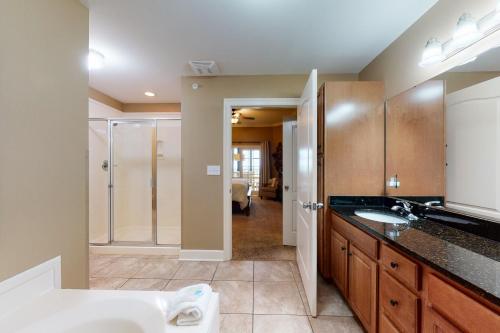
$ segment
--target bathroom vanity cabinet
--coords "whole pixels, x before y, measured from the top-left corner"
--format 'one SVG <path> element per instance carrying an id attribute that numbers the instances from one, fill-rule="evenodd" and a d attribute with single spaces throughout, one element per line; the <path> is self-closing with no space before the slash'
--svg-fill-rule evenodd
<path id="1" fill-rule="evenodd" d="M 462 332 L 498 332 L 500 328 L 500 306 L 484 298 L 422 262 L 402 252 L 386 242 L 357 227 L 332 210 L 328 209 L 331 220 L 330 232 L 331 238 L 330 259 L 330 270 L 332 279 L 367 332 L 395 333 L 410 332 L 441 332 L 445 333 Z"/>
<path id="2" fill-rule="evenodd" d="M 345 82 L 326 82 L 319 88 L 317 104 L 318 112 L 318 198 L 321 202 L 326 203 L 329 195 L 383 195 L 384 191 L 384 107 L 385 95 L 383 82 L 343 81 Z M 330 217 L 325 208 L 318 212 L 318 266 L 320 274 L 327 279 L 331 278 L 329 268 L 330 250 Z"/>

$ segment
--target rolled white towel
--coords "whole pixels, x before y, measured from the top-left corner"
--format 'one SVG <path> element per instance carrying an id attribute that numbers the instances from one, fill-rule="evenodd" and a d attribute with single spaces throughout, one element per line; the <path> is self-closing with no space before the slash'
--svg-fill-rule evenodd
<path id="1" fill-rule="evenodd" d="M 169 301 L 169 305 L 167 311 L 167 321 L 174 320 L 177 316 L 177 325 L 181 326 L 196 325 L 200 323 L 205 313 L 206 313 L 212 292 L 211 287 L 207 284 L 198 284 L 183 288 L 177 291 L 174 297 Z"/>

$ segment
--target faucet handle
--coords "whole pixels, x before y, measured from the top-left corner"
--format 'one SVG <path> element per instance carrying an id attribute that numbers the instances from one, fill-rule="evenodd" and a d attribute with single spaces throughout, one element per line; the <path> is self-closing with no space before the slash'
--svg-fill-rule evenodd
<path id="1" fill-rule="evenodd" d="M 439 207 L 441 206 L 441 202 L 436 200 L 437 201 L 429 201 L 424 203 L 424 205 L 428 207 L 432 207 L 434 206 Z"/>
<path id="2" fill-rule="evenodd" d="M 411 209 L 412 207 L 412 206 L 409 202 L 402 200 L 396 200 L 396 203 L 399 204 L 403 204 L 403 207 L 406 209 Z"/>

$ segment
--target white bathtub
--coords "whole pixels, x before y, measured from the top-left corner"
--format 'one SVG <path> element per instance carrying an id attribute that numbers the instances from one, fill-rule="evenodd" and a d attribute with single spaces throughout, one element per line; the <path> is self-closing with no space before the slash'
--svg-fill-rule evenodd
<path id="1" fill-rule="evenodd" d="M 219 295 L 213 292 L 208 310 L 200 324 L 195 326 L 176 326 L 175 323 L 165 321 L 168 299 L 173 296 L 174 292 L 98 290 L 85 290 L 57 289 L 60 284 L 60 263 L 58 259 L 38 266 L 0 284 L 0 333 L 7 333 L 188 333 L 219 333 Z"/>
<path id="2" fill-rule="evenodd" d="M 214 293 L 209 308 L 202 323 L 196 326 L 178 327 L 173 323 L 166 323 L 166 300 L 174 293 L 168 292 L 127 291 L 72 290 L 54 289 L 4 317 L 0 317 L 0 333 L 39 333 L 43 332 L 60 333 L 193 333 L 218 333 L 218 294 Z"/>

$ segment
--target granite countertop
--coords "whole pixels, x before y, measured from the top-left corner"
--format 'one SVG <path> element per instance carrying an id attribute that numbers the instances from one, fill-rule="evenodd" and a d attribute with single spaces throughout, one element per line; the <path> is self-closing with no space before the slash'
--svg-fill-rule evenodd
<path id="1" fill-rule="evenodd" d="M 373 209 L 391 211 L 387 206 L 393 203 L 376 203 L 359 205 L 359 202 L 352 204 L 338 204 L 330 198 L 330 207 L 332 211 L 347 221 L 379 239 L 385 241 L 410 256 L 428 265 L 441 273 L 465 286 L 482 297 L 500 306 L 500 245 L 499 241 L 458 229 L 432 220 L 423 215 L 419 215 L 419 220 L 409 222 L 409 224 L 397 225 L 376 222 L 356 216 L 353 212 L 357 209 Z"/>

